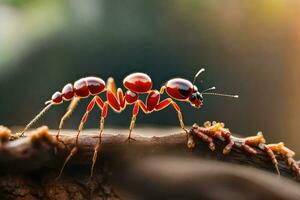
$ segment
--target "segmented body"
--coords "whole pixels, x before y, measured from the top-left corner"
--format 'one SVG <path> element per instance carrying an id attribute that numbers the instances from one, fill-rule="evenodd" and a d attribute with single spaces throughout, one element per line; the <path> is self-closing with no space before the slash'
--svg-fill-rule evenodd
<path id="1" fill-rule="evenodd" d="M 113 79 L 111 77 L 108 81 L 108 87 L 102 79 L 97 77 L 90 77 L 82 78 L 77 81 L 73 84 L 69 83 L 65 85 L 61 91 L 56 92 L 52 95 L 51 102 L 52 104 L 57 105 L 63 103 L 64 101 L 68 101 L 72 100 L 76 97 L 80 99 L 84 98 L 88 98 L 90 96 L 94 96 L 106 91 L 106 99 L 109 105 L 114 111 L 119 112 L 125 109 L 126 106 L 136 103 L 139 99 L 139 95 L 147 93 L 146 103 L 139 101 L 139 105 L 145 113 L 149 113 L 155 110 L 160 110 L 164 108 L 172 102 L 170 99 L 163 101 L 163 103 L 159 104 L 160 98 L 161 93 L 157 90 L 152 90 L 152 81 L 150 77 L 146 74 L 142 73 L 133 73 L 124 78 L 123 83 L 124 86 L 127 90 L 125 94 L 121 88 L 118 88 L 115 92 L 115 84 Z M 165 86 L 167 94 L 171 97 L 177 100 L 187 100 L 193 91 L 193 86 L 191 82 L 185 79 L 176 78 L 171 80 L 167 82 Z"/>
<path id="2" fill-rule="evenodd" d="M 73 99 L 74 97 L 85 98 L 89 97 L 91 95 L 97 95 L 101 93 L 105 90 L 105 83 L 102 78 L 94 77 L 87 77 L 77 80 L 73 85 L 70 83 L 66 84 L 63 88 L 61 92 L 58 91 L 53 94 L 51 99 L 53 104 L 60 104 L 64 102 L 62 101 L 69 101 Z"/>

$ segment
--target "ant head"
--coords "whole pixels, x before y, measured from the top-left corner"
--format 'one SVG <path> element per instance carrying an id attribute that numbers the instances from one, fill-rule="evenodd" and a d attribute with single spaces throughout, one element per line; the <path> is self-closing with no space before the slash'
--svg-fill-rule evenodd
<path id="1" fill-rule="evenodd" d="M 194 77 L 193 82 L 193 91 L 191 95 L 188 100 L 192 106 L 196 108 L 200 108 L 203 104 L 203 95 L 210 95 L 221 96 L 234 98 L 238 98 L 238 95 L 231 95 L 227 94 L 217 93 L 207 92 L 216 89 L 216 87 L 212 87 L 204 90 L 200 92 L 199 92 L 197 87 L 195 84 L 195 82 L 197 78 L 201 73 L 205 71 L 205 69 L 203 68 L 199 70 Z"/>
<path id="2" fill-rule="evenodd" d="M 193 92 L 189 98 L 188 100 L 192 106 L 196 108 L 200 108 L 202 106 L 203 102 L 203 97 L 202 93 L 199 92 L 197 86 L 194 85 L 193 88 Z"/>
<path id="3" fill-rule="evenodd" d="M 192 106 L 196 108 L 200 108 L 202 106 L 203 102 L 203 97 L 202 93 L 199 92 L 197 86 L 196 87 L 195 82 L 197 78 L 201 73 L 205 71 L 205 70 L 206 69 L 202 68 L 195 74 L 192 84 L 193 86 L 192 91 L 193 91 L 189 97 L 188 100 Z"/>

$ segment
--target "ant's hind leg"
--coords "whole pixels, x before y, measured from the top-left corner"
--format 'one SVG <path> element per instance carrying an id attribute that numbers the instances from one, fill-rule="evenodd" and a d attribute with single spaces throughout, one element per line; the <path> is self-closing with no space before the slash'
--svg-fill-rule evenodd
<path id="1" fill-rule="evenodd" d="M 71 101 L 71 102 L 68 108 L 67 109 L 67 110 L 63 117 L 61 118 L 58 130 L 56 137 L 57 141 L 64 143 L 63 141 L 59 139 L 59 136 L 64 124 L 65 120 L 71 116 L 73 112 L 76 108 L 80 100 L 80 98 L 76 97 Z"/>
<path id="2" fill-rule="evenodd" d="M 23 132 L 16 133 L 16 137 L 15 135 L 16 138 L 23 137 L 26 131 L 39 119 L 50 109 L 52 105 L 56 105 L 54 104 L 50 101 L 48 102 L 50 103 L 46 102 L 46 106 L 30 121 L 22 131 Z"/>
<path id="3" fill-rule="evenodd" d="M 130 125 L 128 137 L 125 141 L 127 142 L 128 140 L 129 144 L 131 140 L 135 140 L 135 139 L 131 137 L 131 134 L 134 127 L 137 115 L 139 111 L 139 100 L 135 102 L 133 110 L 133 113 Z"/>
<path id="4" fill-rule="evenodd" d="M 94 177 L 93 176 L 95 163 L 96 163 L 98 152 L 100 148 L 102 140 L 102 135 L 104 127 L 105 120 L 107 116 L 108 108 L 108 103 L 106 102 L 105 101 L 102 111 L 100 124 L 99 137 L 97 144 L 94 149 L 94 152 L 92 162 L 91 170 L 90 174 L 90 178 Z"/>
<path id="5" fill-rule="evenodd" d="M 74 146 L 65 160 L 58 176 L 57 179 L 59 179 L 65 167 L 68 162 L 77 151 L 78 149 L 78 141 L 80 133 L 81 132 L 83 128 L 85 123 L 86 123 L 89 112 L 93 109 L 96 102 L 96 100 L 97 96 L 95 96 L 90 102 L 87 107 L 86 111 L 81 120 L 81 122 L 79 126 L 77 135 L 76 136 L 75 144 Z"/>

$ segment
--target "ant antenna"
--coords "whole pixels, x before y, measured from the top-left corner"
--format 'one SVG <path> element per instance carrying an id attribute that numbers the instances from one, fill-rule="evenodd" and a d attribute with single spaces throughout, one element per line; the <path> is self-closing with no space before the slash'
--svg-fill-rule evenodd
<path id="1" fill-rule="evenodd" d="M 220 96 L 234 98 L 239 98 L 239 96 L 237 95 L 224 94 L 220 93 L 215 93 L 205 92 L 201 94 L 204 95 L 209 95 Z"/>
<path id="2" fill-rule="evenodd" d="M 196 74 L 194 77 L 193 82 L 193 86 L 197 78 L 201 73 L 205 71 L 204 67 L 203 69 L 202 67 Z"/>
<path id="3" fill-rule="evenodd" d="M 18 136 L 22 137 L 27 130 L 41 117 L 44 113 L 50 109 L 52 105 L 54 105 L 51 101 L 47 101 L 45 104 L 47 105 L 40 111 L 41 112 L 37 114 L 26 126 L 21 133 L 18 134 Z"/>
<path id="4" fill-rule="evenodd" d="M 215 87 L 210 87 L 212 88 L 208 88 L 204 90 L 201 92 L 202 94 L 208 91 L 215 90 L 217 88 Z"/>

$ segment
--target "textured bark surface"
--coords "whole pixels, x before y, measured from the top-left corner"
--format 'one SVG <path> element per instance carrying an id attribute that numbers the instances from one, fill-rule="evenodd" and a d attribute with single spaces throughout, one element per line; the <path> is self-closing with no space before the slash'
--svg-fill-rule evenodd
<path id="1" fill-rule="evenodd" d="M 235 147 L 229 155 L 223 155 L 222 150 L 226 145 L 223 141 L 215 140 L 217 148 L 214 152 L 210 151 L 206 144 L 195 139 L 196 146 L 193 150 L 186 147 L 187 139 L 185 134 L 171 129 L 155 129 L 151 128 L 135 129 L 134 141 L 129 144 L 124 142 L 126 138 L 127 130 L 106 129 L 102 141 L 102 145 L 96 165 L 96 172 L 93 179 L 89 179 L 90 168 L 94 147 L 98 140 L 98 130 L 88 130 L 83 132 L 80 137 L 78 153 L 71 159 L 59 180 L 55 180 L 65 158 L 70 150 L 75 139 L 76 131 L 63 131 L 60 138 L 67 146 L 57 142 L 52 131 L 48 132 L 46 127 L 29 133 L 24 138 L 3 143 L 0 147 L 0 199 L 133 199 L 173 198 L 178 199 L 186 198 L 221 199 L 236 198 L 251 199 L 300 199 L 299 179 L 282 158 L 278 157 L 282 178 L 277 176 L 273 165 L 265 153 L 257 149 L 258 155 L 252 156 Z"/>

